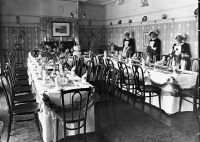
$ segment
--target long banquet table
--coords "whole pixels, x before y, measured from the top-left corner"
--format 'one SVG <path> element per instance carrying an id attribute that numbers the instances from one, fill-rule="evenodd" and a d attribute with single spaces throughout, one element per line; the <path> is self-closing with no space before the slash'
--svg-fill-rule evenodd
<path id="1" fill-rule="evenodd" d="M 32 91 L 36 93 L 36 100 L 39 104 L 40 107 L 39 118 L 42 128 L 42 133 L 43 141 L 46 142 L 53 142 L 55 141 L 56 125 L 56 116 L 54 111 L 47 106 L 45 104 L 43 100 L 43 93 L 48 94 L 48 95 L 53 103 L 57 105 L 61 105 L 61 101 L 60 90 L 61 88 L 54 87 L 52 88 L 47 88 L 44 81 L 40 78 L 38 78 L 38 75 L 34 59 L 29 57 L 28 60 L 28 68 L 29 82 L 32 86 Z M 93 100 L 88 110 L 87 120 L 87 124 L 86 129 L 87 133 L 95 131 L 95 123 L 94 106 L 95 100 L 98 100 L 98 94 L 97 96 L 93 87 L 92 95 Z M 72 76 L 70 72 L 68 72 L 67 75 L 69 79 L 74 83 L 63 87 L 63 89 L 68 90 L 66 89 L 82 88 L 86 88 L 92 85 L 88 84 L 90 83 L 82 83 L 80 77 L 76 76 Z M 59 125 L 59 130 L 58 139 L 62 138 L 63 136 L 63 127 L 61 123 Z M 69 135 L 73 135 L 78 132 L 70 131 L 66 134 Z M 69 101 L 71 96 L 70 95 L 68 99 Z M 83 132 L 83 130 L 80 131 Z"/>
<path id="2" fill-rule="evenodd" d="M 145 70 L 145 75 L 150 77 L 150 79 L 154 82 L 158 84 L 165 84 L 169 78 L 173 77 L 177 82 L 181 89 L 188 89 L 196 86 L 197 81 L 198 77 L 198 73 L 197 72 L 187 71 L 186 70 L 179 74 L 174 74 L 171 72 L 164 71 L 160 70 L 154 70 L 154 68 L 145 66 L 143 68 L 144 72 Z M 165 89 L 168 87 L 162 88 L 161 86 L 162 91 L 161 92 L 161 108 L 168 114 L 173 114 L 179 111 L 179 106 L 180 97 L 170 95 L 170 93 L 167 93 Z M 180 111 L 193 111 L 193 104 L 183 100 L 182 103 L 181 109 Z M 159 102 L 157 97 L 152 97 L 151 100 L 151 104 L 157 107 L 159 107 Z M 115 67 L 118 68 L 117 61 L 117 60 L 110 58 L 113 62 Z M 127 62 L 126 64 L 129 66 L 132 66 L 132 64 Z M 145 99 L 145 102 L 149 103 L 149 99 Z M 191 99 L 193 98 L 189 98 L 187 99 Z"/>

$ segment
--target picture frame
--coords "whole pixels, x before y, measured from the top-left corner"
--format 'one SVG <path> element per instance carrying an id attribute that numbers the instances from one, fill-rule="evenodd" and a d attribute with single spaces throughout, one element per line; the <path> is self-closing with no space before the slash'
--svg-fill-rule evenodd
<path id="1" fill-rule="evenodd" d="M 143 42 L 144 46 L 148 46 L 149 44 L 149 33 L 148 32 L 144 32 L 143 37 Z"/>
<path id="2" fill-rule="evenodd" d="M 70 37 L 71 35 L 71 23 L 69 22 L 52 22 L 52 37 Z"/>

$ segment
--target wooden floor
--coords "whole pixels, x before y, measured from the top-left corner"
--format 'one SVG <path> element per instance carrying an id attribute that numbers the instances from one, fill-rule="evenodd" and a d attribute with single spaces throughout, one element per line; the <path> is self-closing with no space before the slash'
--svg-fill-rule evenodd
<path id="1" fill-rule="evenodd" d="M 148 104 L 146 104 L 145 107 L 145 113 L 156 119 L 156 120 L 161 122 L 175 130 L 176 130 L 182 133 L 186 136 L 192 139 L 191 140 L 191 141 L 200 142 L 199 131 L 196 114 L 193 112 L 182 112 L 170 115 L 167 114 L 163 111 L 159 112 L 161 111 L 156 107 L 152 106 Z M 137 108 L 142 109 L 142 103 L 138 101 L 137 100 L 136 106 Z M 123 100 L 126 100 L 127 96 L 122 96 Z M 128 102 L 131 104 L 132 104 L 132 99 Z"/>
<path id="2" fill-rule="evenodd" d="M 135 110 L 132 108 L 131 99 L 129 103 L 126 101 L 117 98 L 116 103 L 116 107 L 121 100 L 124 103 L 120 106 L 124 107 L 125 112 L 129 108 L 129 112 L 133 112 L 133 115 L 128 118 L 130 116 L 128 115 L 121 116 L 121 112 L 118 111 L 116 114 L 117 121 L 117 125 L 115 124 L 111 110 L 108 113 L 108 117 L 104 115 L 107 114 L 103 111 L 102 104 L 98 103 L 95 104 L 95 113 L 96 127 L 96 131 L 94 134 L 90 134 L 86 137 L 91 138 L 95 138 L 91 141 L 94 142 L 124 142 L 124 141 L 128 142 L 132 142 L 131 138 L 128 137 L 131 135 L 122 134 L 122 132 L 121 131 L 117 131 L 117 129 L 120 129 L 121 118 L 126 117 L 127 117 L 127 120 L 133 119 L 144 119 L 145 121 L 145 117 L 152 117 L 156 121 L 166 125 L 166 126 L 168 130 L 167 134 L 171 130 L 175 132 L 180 132 L 181 134 L 176 138 L 176 136 L 171 134 L 169 136 L 171 136 L 175 137 L 170 141 L 177 142 L 199 142 L 198 133 L 198 127 L 196 118 L 193 112 L 185 112 L 178 114 L 172 115 L 170 116 L 163 112 L 164 111 L 161 112 L 155 107 L 149 105 L 145 105 L 145 115 L 142 115 L 142 112 L 140 111 L 141 107 L 141 103 L 139 102 L 136 103 L 136 108 Z M 5 101 L 2 101 L 3 96 L 1 91 L 0 96 L 0 108 L 1 110 L 1 106 L 5 105 Z M 152 142 L 149 140 L 142 140 L 141 138 L 138 140 L 134 140 L 134 142 Z M 11 135 L 12 139 L 15 139 L 12 137 L 19 137 L 20 133 L 16 135 Z M 182 135 L 183 139 L 184 140 L 179 141 L 177 140 L 182 138 L 181 137 Z M 163 140 L 164 142 L 168 142 L 169 141 Z M 41 142 L 41 140 L 40 140 L 36 142 Z M 19 142 L 17 141 L 11 141 L 14 142 Z M 153 142 L 157 142 L 157 141 L 151 141 Z M 124 139 L 121 137 L 124 136 Z M 155 127 L 157 127 L 156 124 Z M 162 134 L 161 137 L 163 136 Z"/>

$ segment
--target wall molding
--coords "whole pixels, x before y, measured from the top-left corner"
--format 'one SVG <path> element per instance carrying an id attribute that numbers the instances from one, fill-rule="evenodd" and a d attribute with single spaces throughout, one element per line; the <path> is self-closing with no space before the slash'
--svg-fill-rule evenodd
<path id="1" fill-rule="evenodd" d="M 179 22 L 188 21 L 193 21 L 198 20 L 198 16 L 192 15 L 193 16 L 180 17 L 165 19 L 161 19 L 148 21 L 142 22 L 134 22 L 130 24 L 126 23 L 122 23 L 121 25 L 116 24 L 110 25 L 106 25 L 103 27 L 108 28 L 114 27 L 112 28 L 117 27 L 122 27 L 131 26 L 146 25 L 156 24 L 167 23 Z"/>
<path id="2" fill-rule="evenodd" d="M 173 8 L 165 9 L 151 12 L 139 14 L 135 14 L 134 16 L 134 14 L 129 16 L 125 16 L 116 18 L 106 19 L 108 21 L 121 19 L 134 17 L 137 16 L 142 16 L 146 15 L 153 14 L 161 12 L 165 12 L 164 13 L 168 11 L 173 11 L 171 10 L 186 8 L 194 6 L 198 7 L 198 5 L 196 4 L 192 4 L 190 5 L 184 6 Z"/>
<path id="3" fill-rule="evenodd" d="M 40 27 L 39 23 L 19 23 L 21 24 L 15 23 L 1 23 L 0 26 L 3 27 L 38 27 L 39 28 Z"/>

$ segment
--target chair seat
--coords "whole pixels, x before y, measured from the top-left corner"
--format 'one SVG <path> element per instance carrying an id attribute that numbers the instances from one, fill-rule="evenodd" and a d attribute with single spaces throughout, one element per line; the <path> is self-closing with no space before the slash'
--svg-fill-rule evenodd
<path id="1" fill-rule="evenodd" d="M 27 73 L 25 74 L 21 74 L 15 75 L 15 78 L 28 78 L 29 77 Z"/>
<path id="2" fill-rule="evenodd" d="M 29 81 L 27 80 L 17 80 L 19 81 L 15 81 L 15 86 L 28 86 L 29 85 Z"/>
<path id="3" fill-rule="evenodd" d="M 30 85 L 28 86 L 19 86 L 15 88 L 14 87 L 14 92 L 17 93 L 31 92 L 32 91 L 32 87 Z"/>
<path id="4" fill-rule="evenodd" d="M 4 126 L 4 123 L 2 121 L 0 121 L 0 139 L 3 132 L 3 126 Z M 1 139 L 0 140 L 1 140 Z"/>
<path id="5" fill-rule="evenodd" d="M 25 70 L 21 70 L 23 71 L 15 71 L 15 76 L 22 75 L 27 75 L 27 71 Z"/>
<path id="6" fill-rule="evenodd" d="M 15 80 L 28 80 L 29 76 L 26 74 L 22 75 L 19 75 L 15 76 Z"/>
<path id="7" fill-rule="evenodd" d="M 65 109 L 69 111 L 65 111 L 66 120 L 70 120 L 71 122 L 72 115 L 71 111 L 71 107 L 70 106 L 72 105 L 66 105 Z M 74 119 L 78 119 L 79 113 L 78 109 L 77 111 L 72 111 L 74 112 L 73 115 Z M 57 112 L 56 115 L 60 120 L 63 120 L 63 116 L 62 112 Z M 80 116 L 80 118 L 84 118 L 84 117 L 83 110 Z"/>
<path id="8" fill-rule="evenodd" d="M 27 114 L 28 113 L 32 114 L 30 113 L 35 113 L 39 111 L 38 104 L 39 103 L 34 102 L 30 102 L 32 103 L 29 103 L 17 105 L 14 106 L 12 112 L 13 110 L 13 114 L 20 115 Z"/>
<path id="9" fill-rule="evenodd" d="M 26 67 L 19 67 L 15 68 L 15 71 L 19 71 L 26 70 L 26 72 L 28 68 Z"/>
<path id="10" fill-rule="evenodd" d="M 36 95 L 32 93 L 28 94 L 19 95 L 14 97 L 14 103 L 22 103 L 31 102 L 35 102 L 36 100 Z"/>
<path id="11" fill-rule="evenodd" d="M 195 97 L 196 93 L 196 90 L 194 89 L 184 89 L 181 91 L 181 95 L 184 97 L 191 97 L 191 98 Z M 198 96 L 197 95 L 197 97 L 198 97 Z"/>
<path id="12" fill-rule="evenodd" d="M 153 85 L 145 85 L 145 91 L 144 88 L 141 86 L 140 88 L 142 92 L 157 92 L 161 91 L 161 88 L 158 87 Z"/>

